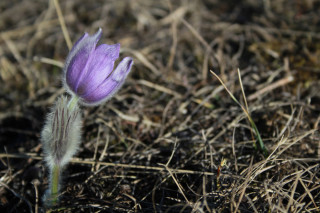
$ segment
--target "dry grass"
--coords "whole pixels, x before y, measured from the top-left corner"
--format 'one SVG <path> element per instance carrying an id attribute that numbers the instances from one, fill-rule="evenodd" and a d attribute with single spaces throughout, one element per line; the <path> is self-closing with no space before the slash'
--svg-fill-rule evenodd
<path id="1" fill-rule="evenodd" d="M 39 136 L 47 111 L 58 95 L 65 93 L 61 88 L 61 68 L 70 47 L 85 31 L 92 33 L 99 27 L 103 28 L 103 43 L 121 43 L 122 56 L 133 56 L 135 64 L 132 73 L 121 91 L 110 101 L 102 106 L 84 109 L 83 140 L 80 151 L 65 171 L 61 203 L 54 212 L 320 212 L 320 136 L 319 131 L 320 113 L 320 16 L 320 4 L 319 0 L 283 1 L 265 1 L 245 0 L 240 3 L 234 0 L 162 1 L 141 0 L 137 1 L 81 1 L 5 0 L 0 2 L 0 170 L 0 212 L 44 212 L 41 197 L 47 187 L 48 175 L 43 163 Z M 254 148 L 256 135 L 247 119 L 248 113 L 252 118 L 269 154 L 266 158 L 258 145 Z M 209 71 L 216 73 L 231 92 L 247 110 L 247 114 L 235 103 L 218 80 Z M 236 72 L 239 67 L 241 71 L 241 83 Z M 242 87 L 247 97 L 244 102 Z"/>

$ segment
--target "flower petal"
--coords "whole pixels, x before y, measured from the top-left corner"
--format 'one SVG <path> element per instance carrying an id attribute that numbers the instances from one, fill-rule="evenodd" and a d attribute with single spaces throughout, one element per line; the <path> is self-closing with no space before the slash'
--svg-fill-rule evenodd
<path id="1" fill-rule="evenodd" d="M 92 60 L 91 60 L 89 65 L 88 66 L 88 70 L 82 81 L 80 83 L 77 90 L 77 93 L 80 97 L 86 94 L 90 93 L 94 90 L 110 75 L 113 70 L 114 62 L 119 56 L 120 46 L 120 44 L 116 44 L 112 45 L 103 44 L 99 46 L 98 46 L 94 52 L 92 54 Z"/>
<path id="2" fill-rule="evenodd" d="M 109 99 L 120 89 L 124 82 L 131 69 L 133 62 L 132 58 L 128 57 L 125 57 L 119 64 L 110 77 L 109 77 L 100 85 L 93 91 L 92 92 L 87 94 L 82 97 L 82 102 L 86 105 L 96 105 Z"/>
<path id="3" fill-rule="evenodd" d="M 130 71 L 133 64 L 133 59 L 130 57 L 125 57 L 118 65 L 117 67 L 112 74 L 112 79 L 119 82 L 125 80 L 127 76 Z"/>
<path id="4" fill-rule="evenodd" d="M 90 60 L 90 56 L 95 49 L 96 45 L 100 38 L 102 34 L 102 30 L 100 28 L 97 33 L 92 36 L 90 36 L 86 33 L 77 41 L 75 45 L 70 52 L 67 58 L 66 63 L 64 67 L 64 82 L 65 86 L 74 92 L 76 92 L 79 84 L 83 75 L 87 72 L 87 65 Z"/>
<path id="5" fill-rule="evenodd" d="M 68 55 L 66 59 L 66 64 L 69 64 L 74 55 L 77 53 L 77 49 L 78 51 L 81 47 L 83 43 L 83 42 L 89 35 L 86 31 L 76 42 L 73 46 Z"/>

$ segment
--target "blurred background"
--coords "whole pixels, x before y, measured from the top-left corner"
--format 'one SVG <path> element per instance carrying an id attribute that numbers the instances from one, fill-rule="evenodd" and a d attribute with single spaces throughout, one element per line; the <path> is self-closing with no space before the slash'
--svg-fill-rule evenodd
<path id="1" fill-rule="evenodd" d="M 134 1 L 124 0 L 105 1 L 63 0 L 1 0 L 0 5 L 0 151 L 0 208 L 5 212 L 35 212 L 43 210 L 41 197 L 48 185 L 47 172 L 42 161 L 42 154 L 39 136 L 46 114 L 57 97 L 64 93 L 61 84 L 62 66 L 71 46 L 84 32 L 95 33 L 100 26 L 104 30 L 100 42 L 108 44 L 121 43 L 121 57 L 130 56 L 134 58 L 134 67 L 124 86 L 112 100 L 98 107 L 84 108 L 83 140 L 78 155 L 65 171 L 61 205 L 56 211 L 85 212 L 214 212 L 242 212 L 320 211 L 319 168 L 320 147 L 319 143 L 320 75 L 320 0 L 223 0 L 165 0 L 161 1 L 141 0 Z M 238 74 L 238 67 L 241 72 L 242 83 L 249 111 L 269 152 L 269 157 L 264 156 L 259 148 L 254 148 L 255 137 L 245 115 L 210 70 L 217 74 L 241 104 L 245 105 Z"/>

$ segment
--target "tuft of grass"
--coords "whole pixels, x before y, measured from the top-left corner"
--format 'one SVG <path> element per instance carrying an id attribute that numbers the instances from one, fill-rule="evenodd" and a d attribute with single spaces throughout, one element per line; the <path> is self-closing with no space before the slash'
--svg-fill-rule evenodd
<path id="1" fill-rule="evenodd" d="M 242 82 L 241 77 L 240 69 L 237 70 L 241 89 L 243 95 L 244 103 L 245 101 L 245 106 L 242 105 L 234 96 L 224 83 L 222 79 L 214 72 L 211 69 L 210 71 L 220 82 L 233 100 L 238 104 L 246 115 L 251 126 L 252 127 L 255 134 L 256 138 L 257 139 L 252 141 L 254 141 L 253 145 L 256 150 L 258 148 L 256 142 L 256 140 L 259 142 L 259 147 L 261 150 L 264 156 L 264 157 L 268 157 L 269 154 L 267 149 L 264 144 L 258 129 L 251 116 L 249 112 L 249 110 Z"/>

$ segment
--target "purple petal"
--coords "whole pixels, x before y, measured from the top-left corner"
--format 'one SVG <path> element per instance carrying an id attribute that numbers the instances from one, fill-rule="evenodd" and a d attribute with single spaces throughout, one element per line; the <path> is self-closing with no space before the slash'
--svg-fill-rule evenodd
<path id="1" fill-rule="evenodd" d="M 109 99 L 120 89 L 124 82 L 131 69 L 133 62 L 132 58 L 128 57 L 127 57 L 122 60 L 114 71 L 109 78 L 108 78 L 100 85 L 93 91 L 81 97 L 84 104 L 89 105 L 96 105 Z"/>
<path id="2" fill-rule="evenodd" d="M 72 58 L 74 56 L 78 49 L 80 49 L 81 45 L 83 40 L 89 36 L 89 35 L 86 31 L 76 42 L 73 46 L 66 60 L 66 62 L 70 61 L 71 59 L 69 58 Z"/>
<path id="3" fill-rule="evenodd" d="M 119 82 L 125 80 L 125 79 L 130 71 L 133 64 L 133 59 L 130 57 L 125 57 L 118 65 L 117 67 L 112 74 L 112 79 Z"/>
<path id="4" fill-rule="evenodd" d="M 88 33 L 84 33 L 81 37 L 82 38 L 79 38 L 70 51 L 66 59 L 64 68 L 63 72 L 64 70 L 64 77 L 66 77 L 67 68 L 70 64 L 70 62 L 74 56 L 78 51 L 78 49 L 82 48 L 81 47 L 83 42 L 81 42 L 89 36 Z"/>
<path id="5" fill-rule="evenodd" d="M 95 49 L 96 45 L 100 38 L 102 34 L 102 30 L 100 28 L 97 33 L 92 36 L 88 36 L 87 32 L 77 41 L 75 45 L 70 52 L 67 58 L 64 70 L 65 76 L 65 80 L 64 80 L 67 85 L 72 91 L 76 92 L 80 81 L 81 81 L 82 76 L 87 72 L 87 65 L 90 61 L 90 56 Z"/>
<path id="6" fill-rule="evenodd" d="M 120 46 L 120 44 L 111 45 L 103 44 L 99 46 L 98 46 L 96 50 L 92 53 L 92 59 L 89 65 L 88 66 L 88 71 L 81 82 L 80 83 L 77 90 L 77 94 L 80 96 L 91 93 L 93 91 L 104 81 L 105 81 L 112 71 L 113 70 L 114 62 L 119 56 Z"/>

